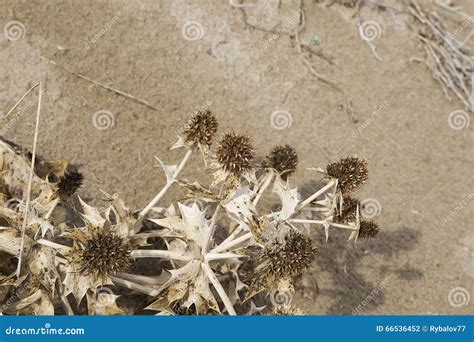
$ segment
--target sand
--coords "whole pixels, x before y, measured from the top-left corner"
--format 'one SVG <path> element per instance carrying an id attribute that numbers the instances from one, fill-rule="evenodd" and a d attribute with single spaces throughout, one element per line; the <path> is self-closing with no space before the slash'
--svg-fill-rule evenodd
<path id="1" fill-rule="evenodd" d="M 473 124 L 454 130 L 447 119 L 452 111 L 463 110 L 468 119 L 473 117 L 456 98 L 448 100 L 426 66 L 409 61 L 413 57 L 423 58 L 424 53 L 406 22 L 406 15 L 364 8 L 363 19 L 377 22 L 381 29 L 379 37 L 372 41 L 382 62 L 378 60 L 359 33 L 353 9 L 336 4 L 331 6 L 306 0 L 306 29 L 299 38 L 323 52 L 327 60 L 314 55 L 305 55 L 315 71 L 334 84 L 328 84 L 313 76 L 302 60 L 294 40 L 286 34 L 298 21 L 298 2 L 267 0 L 245 8 L 249 25 L 245 25 L 242 11 L 227 1 L 17 1 L 0 0 L 0 26 L 15 21 L 22 23 L 20 39 L 11 40 L 0 34 L 0 111 L 6 112 L 36 81 L 44 82 L 45 88 L 38 151 L 45 157 L 71 160 L 81 165 L 87 180 L 81 194 L 85 199 L 100 198 L 99 190 L 120 195 L 130 207 L 138 209 L 144 206 L 164 184 L 164 176 L 155 165 L 154 154 L 168 163 L 178 162 L 182 153 L 168 150 L 188 116 L 199 109 L 210 108 L 220 121 L 220 133 L 230 130 L 250 134 L 261 157 L 277 144 L 290 143 L 298 150 L 301 164 L 292 184 L 307 185 L 315 174 L 306 168 L 319 167 L 346 155 L 356 155 L 370 162 L 370 181 L 358 195 L 379 206 L 377 221 L 383 230 L 375 240 L 348 245 L 344 234 L 333 234 L 326 244 L 322 231 L 314 231 L 319 257 L 315 266 L 300 282 L 294 301 L 310 314 L 465 314 L 473 312 L 474 243 L 473 224 L 474 195 L 473 166 Z M 32 96 L 2 129 L 5 137 L 27 147 L 33 143 L 35 100 Z M 132 95 L 141 102 L 117 94 L 81 78 L 77 74 Z M 195 162 L 185 175 L 189 180 L 202 173 L 202 165 Z M 474 3 L 469 0 L 457 1 L 469 15 L 474 13 Z M 473 27 L 472 22 L 460 35 L 464 38 Z M 351 117 L 348 107 L 350 98 L 355 115 Z M 269 33 L 251 26 L 278 31 Z"/>

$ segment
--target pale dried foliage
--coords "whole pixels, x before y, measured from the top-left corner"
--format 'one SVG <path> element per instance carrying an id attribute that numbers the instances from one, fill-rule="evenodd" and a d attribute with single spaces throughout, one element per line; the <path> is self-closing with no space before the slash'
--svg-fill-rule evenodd
<path id="1" fill-rule="evenodd" d="M 255 152 L 249 137 L 227 132 L 215 147 L 217 122 L 210 112 L 194 114 L 173 148 L 185 151 L 182 161 L 174 166 L 160 163 L 167 183 L 146 208 L 136 212 L 129 209 L 117 195 L 106 195 L 105 204 L 98 208 L 87 203 L 74 193 L 83 182 L 79 170 L 66 161 L 49 162 L 39 159 L 32 177 L 30 206 L 25 206 L 32 156 L 7 141 L 0 140 L 1 200 L 0 252 L 3 259 L 0 270 L 0 311 L 5 314 L 70 314 L 84 313 L 95 315 L 133 314 L 139 311 L 160 314 L 254 314 L 261 313 L 272 314 L 302 314 L 301 310 L 287 304 L 271 308 L 273 294 L 294 292 L 294 279 L 311 267 L 318 254 L 311 237 L 320 227 L 327 240 L 333 229 L 346 229 L 349 240 L 375 235 L 373 223 L 360 222 L 358 201 L 351 199 L 350 213 L 345 210 L 344 195 L 357 189 L 367 178 L 366 163 L 356 158 L 346 158 L 323 169 L 311 169 L 322 185 L 306 196 L 290 184 L 290 175 L 295 172 L 298 157 L 291 146 L 276 147 L 260 166 L 253 158 Z M 209 178 L 208 185 L 189 181 L 179 177 L 192 153 L 199 153 Z M 179 187 L 187 194 L 184 200 L 167 202 L 163 199 L 170 187 Z M 22 227 L 26 209 L 26 230 L 22 239 Z M 132 296 L 139 296 L 141 300 L 129 303 Z M 117 303 L 119 298 L 124 298 L 124 306 Z M 370 232 L 363 232 L 363 226 L 370 227 Z M 279 203 L 270 203 L 273 198 L 279 198 Z M 16 271 L 18 258 L 22 262 Z"/>

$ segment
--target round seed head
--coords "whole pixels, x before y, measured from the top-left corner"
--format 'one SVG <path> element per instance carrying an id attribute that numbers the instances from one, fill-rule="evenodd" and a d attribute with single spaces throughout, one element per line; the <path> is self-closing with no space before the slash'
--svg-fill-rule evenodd
<path id="1" fill-rule="evenodd" d="M 302 273 L 307 268 L 308 268 L 315 259 L 316 255 L 316 250 L 313 246 L 311 240 L 305 237 L 299 232 L 291 228 L 281 242 L 276 240 L 264 248 L 260 257 L 260 265 L 266 265 L 260 269 L 264 274 L 268 273 L 277 279 L 294 277 Z"/>
<path id="2" fill-rule="evenodd" d="M 380 230 L 378 224 L 373 221 L 361 221 L 360 224 L 359 237 L 363 239 L 367 239 L 375 237 L 379 232 Z"/>
<path id="3" fill-rule="evenodd" d="M 290 145 L 287 144 L 274 147 L 272 151 L 266 157 L 263 163 L 264 167 L 268 167 L 272 168 L 276 170 L 281 174 L 283 179 L 286 180 L 288 176 L 294 172 L 298 164 L 298 156 L 295 149 Z"/>
<path id="4" fill-rule="evenodd" d="M 357 199 L 353 198 L 350 196 L 344 196 L 343 201 L 343 205 L 342 212 L 339 211 L 339 206 L 337 206 L 335 212 L 334 221 L 337 223 L 341 223 L 354 222 L 356 219 L 357 206 L 359 205 L 360 208 L 359 202 Z"/>
<path id="5" fill-rule="evenodd" d="M 346 194 L 352 192 L 356 190 L 367 181 L 368 175 L 367 162 L 363 160 L 353 157 L 347 157 L 336 162 L 332 163 L 327 166 L 327 174 L 333 178 L 337 178 L 339 187 L 342 193 Z"/>
<path id="6" fill-rule="evenodd" d="M 118 272 L 126 270 L 131 264 L 131 246 L 125 239 L 119 236 L 109 229 L 105 228 L 99 229 L 100 228 L 92 229 L 92 231 L 87 237 L 84 242 L 79 242 L 74 245 L 70 259 L 71 262 L 78 266 L 79 271 L 83 274 L 90 275 L 103 279 Z"/>
<path id="7" fill-rule="evenodd" d="M 217 121 L 213 114 L 208 110 L 204 111 L 199 111 L 190 118 L 187 124 L 184 129 L 183 133 L 184 139 L 186 143 L 197 143 L 209 146 L 211 143 L 217 131 L 218 125 Z"/>
<path id="8" fill-rule="evenodd" d="M 220 142 L 216 152 L 217 161 L 225 171 L 239 178 L 244 172 L 251 170 L 251 161 L 254 157 L 255 153 L 250 141 L 249 137 L 242 135 L 237 135 L 234 133 L 226 133 Z"/>
<path id="9" fill-rule="evenodd" d="M 61 197 L 67 198 L 73 195 L 83 184 L 84 176 L 78 171 L 77 167 L 68 166 L 64 174 L 60 179 L 58 185 L 58 192 Z"/>
<path id="10" fill-rule="evenodd" d="M 290 306 L 286 306 L 272 307 L 271 310 L 270 310 L 265 313 L 265 315 L 278 316 L 297 316 L 304 315 L 303 311 L 299 308 L 298 307 L 289 305 Z"/>

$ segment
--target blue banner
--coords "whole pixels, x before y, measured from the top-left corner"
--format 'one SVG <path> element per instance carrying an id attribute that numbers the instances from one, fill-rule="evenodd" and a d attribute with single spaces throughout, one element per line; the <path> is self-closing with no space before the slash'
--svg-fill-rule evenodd
<path id="1" fill-rule="evenodd" d="M 0 321 L 0 341 L 53 341 L 60 340 L 83 341 L 143 341 L 147 338 L 151 341 L 168 341 L 172 342 L 187 341 L 225 342 L 242 341 L 246 342 L 311 341 L 351 342 L 390 341 L 463 341 L 470 342 L 474 340 L 472 316 L 301 316 L 295 317 L 273 316 L 242 316 L 238 317 L 210 316 L 113 316 L 75 316 L 71 317 L 61 316 L 1 316 Z"/>

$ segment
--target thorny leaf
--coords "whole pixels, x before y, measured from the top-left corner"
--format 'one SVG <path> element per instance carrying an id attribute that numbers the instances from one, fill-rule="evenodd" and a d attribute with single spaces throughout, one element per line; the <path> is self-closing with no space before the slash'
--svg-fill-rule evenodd
<path id="1" fill-rule="evenodd" d="M 29 269 L 32 275 L 48 290 L 51 295 L 54 295 L 55 289 L 55 283 L 59 276 L 56 269 L 55 262 L 55 255 L 56 253 L 54 249 L 38 246 L 40 247 L 35 248 L 30 258 L 28 258 L 28 263 Z"/>
<path id="2" fill-rule="evenodd" d="M 290 218 L 295 212 L 295 210 L 300 200 L 299 194 L 296 188 L 290 189 L 288 183 L 284 184 L 283 180 L 277 176 L 275 180 L 274 185 L 273 192 L 277 194 L 280 198 L 282 205 L 281 210 L 277 214 L 280 220 L 284 221 Z"/>
<path id="3" fill-rule="evenodd" d="M 248 186 L 246 186 L 235 191 L 232 198 L 225 203 L 223 205 L 229 214 L 234 216 L 238 222 L 247 224 L 251 222 L 256 215 L 256 211 L 252 203 L 251 197 L 255 194 L 253 193 Z"/>
<path id="4" fill-rule="evenodd" d="M 83 209 L 84 213 L 82 214 L 81 215 L 85 222 L 95 227 L 101 227 L 105 224 L 106 219 L 101 216 L 98 209 L 94 208 L 95 207 L 90 206 L 86 203 L 78 196 L 78 198 Z"/>
<path id="5" fill-rule="evenodd" d="M 159 158 L 155 156 L 155 158 L 159 163 L 163 170 L 165 174 L 167 183 L 173 183 L 175 180 L 174 175 L 177 169 L 177 165 L 165 165 Z"/>

